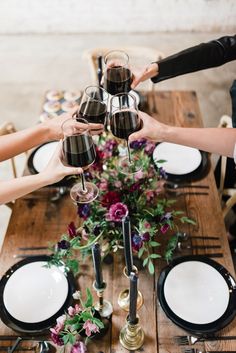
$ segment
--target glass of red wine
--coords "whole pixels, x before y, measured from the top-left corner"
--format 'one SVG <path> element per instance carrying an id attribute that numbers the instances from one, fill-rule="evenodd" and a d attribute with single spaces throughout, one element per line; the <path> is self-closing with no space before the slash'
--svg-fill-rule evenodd
<path id="1" fill-rule="evenodd" d="M 141 161 L 137 155 L 131 154 L 130 146 L 128 141 L 129 135 L 141 129 L 142 123 L 138 113 L 138 111 L 135 97 L 131 94 L 125 93 L 121 93 L 116 95 L 111 98 L 111 105 L 110 128 L 112 133 L 115 137 L 126 140 L 126 143 L 128 155 L 120 158 L 119 163 L 119 167 L 120 171 L 124 174 L 134 174 L 142 169 Z"/>
<path id="2" fill-rule="evenodd" d="M 123 51 L 114 50 L 107 53 L 104 59 L 105 63 L 104 78 L 103 86 L 109 94 L 114 95 L 121 93 L 128 93 L 131 89 L 132 78 L 132 74 L 129 68 L 129 56 Z"/>
<path id="3" fill-rule="evenodd" d="M 76 167 L 80 167 L 85 170 L 94 163 L 96 156 L 96 152 L 92 137 L 89 130 L 89 126 L 88 122 L 84 119 L 80 118 L 76 120 L 72 118 L 67 120 L 62 124 L 62 128 L 64 136 L 63 143 L 63 159 L 64 163 L 70 166 Z M 98 195 L 99 191 L 96 185 L 90 182 L 85 182 L 84 172 L 81 175 L 81 182 L 76 184 L 71 188 L 70 195 L 75 204 L 84 203 L 89 203 L 96 199 Z"/>
<path id="4" fill-rule="evenodd" d="M 80 104 L 78 111 L 73 115 L 78 119 L 82 118 L 86 120 L 90 123 L 94 123 L 101 124 L 105 125 L 106 121 L 107 108 L 109 95 L 102 87 L 96 86 L 88 86 L 84 91 Z"/>

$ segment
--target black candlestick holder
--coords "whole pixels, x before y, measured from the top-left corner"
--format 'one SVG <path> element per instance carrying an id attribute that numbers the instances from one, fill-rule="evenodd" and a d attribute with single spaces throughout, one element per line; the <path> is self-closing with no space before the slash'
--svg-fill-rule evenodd
<path id="1" fill-rule="evenodd" d="M 102 318 L 110 318 L 113 311 L 113 307 L 111 303 L 107 300 L 104 299 L 104 291 L 106 288 L 106 284 L 107 283 L 103 282 L 103 286 L 101 288 L 97 288 L 96 283 L 94 280 L 93 287 L 96 292 L 98 298 L 98 302 L 96 302 L 94 306 L 97 311 L 98 311 Z"/>
<path id="2" fill-rule="evenodd" d="M 123 311 L 129 312 L 130 294 L 130 292 L 129 288 L 127 288 L 125 289 L 119 293 L 118 300 L 118 304 Z M 137 310 L 139 310 L 142 306 L 144 302 L 143 296 L 141 292 L 139 291 L 138 290 L 137 301 Z M 125 277 L 129 279 L 129 278 L 126 267 L 124 267 L 123 273 L 125 276 Z M 138 270 L 134 265 L 132 273 L 133 272 L 136 274 L 138 274 Z"/>

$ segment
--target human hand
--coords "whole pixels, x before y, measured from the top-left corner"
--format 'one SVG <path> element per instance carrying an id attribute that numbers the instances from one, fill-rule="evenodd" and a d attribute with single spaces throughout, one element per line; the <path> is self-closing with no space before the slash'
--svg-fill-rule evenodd
<path id="1" fill-rule="evenodd" d="M 141 111 L 139 111 L 139 116 L 142 121 L 143 124 L 141 130 L 138 131 L 134 133 L 129 136 L 129 142 L 130 142 L 141 139 L 147 139 L 147 140 L 155 142 L 159 142 L 163 141 L 164 132 L 168 127 L 168 126 L 159 122 L 153 118 L 149 115 Z"/>
<path id="2" fill-rule="evenodd" d="M 48 141 L 57 140 L 59 140 L 63 138 L 62 124 L 67 120 L 72 118 L 77 111 L 78 107 L 70 112 L 62 114 L 54 118 L 46 120 L 46 121 L 42 123 L 46 128 L 48 132 Z M 89 123 L 89 129 L 92 135 L 97 135 L 102 133 L 104 129 L 104 125 L 100 124 Z M 75 120 L 75 125 L 78 127 L 83 128 L 84 124 L 80 122 L 76 121 L 76 118 Z M 86 124 L 86 128 L 87 130 L 87 126 Z"/>
<path id="3" fill-rule="evenodd" d="M 70 167 L 72 166 L 64 165 L 62 162 L 63 155 L 62 150 L 62 141 L 60 141 L 56 149 L 46 167 L 40 174 L 42 175 L 48 186 L 49 185 L 58 182 L 66 176 L 71 175 L 77 175 L 83 172 L 82 168 Z"/>
<path id="4" fill-rule="evenodd" d="M 132 89 L 134 89 L 139 83 L 147 80 L 151 78 L 156 76 L 158 73 L 158 64 L 156 63 L 151 63 L 151 64 L 145 67 L 140 69 L 136 68 L 132 68 L 133 80 L 131 86 Z"/>

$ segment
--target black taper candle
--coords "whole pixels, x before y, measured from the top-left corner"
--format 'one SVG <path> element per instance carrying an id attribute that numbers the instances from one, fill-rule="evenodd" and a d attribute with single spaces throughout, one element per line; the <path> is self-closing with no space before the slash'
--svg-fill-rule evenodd
<path id="1" fill-rule="evenodd" d="M 130 299 L 129 306 L 129 318 L 128 320 L 130 324 L 135 324 L 137 320 L 136 321 L 137 317 L 136 313 L 137 311 L 137 303 L 138 287 L 137 289 L 138 281 L 138 276 L 133 272 L 131 272 L 130 277 L 130 286 L 129 301 Z"/>
<path id="2" fill-rule="evenodd" d="M 95 243 L 92 247 L 92 252 L 93 260 L 95 275 L 95 285 L 96 289 L 102 289 L 103 287 L 103 280 L 101 264 L 101 256 L 100 247 L 99 243 Z"/>
<path id="3" fill-rule="evenodd" d="M 122 219 L 122 228 L 123 236 L 124 248 L 126 267 L 128 277 L 133 269 L 133 259 L 131 243 L 131 229 L 130 220 L 128 216 L 127 216 Z"/>

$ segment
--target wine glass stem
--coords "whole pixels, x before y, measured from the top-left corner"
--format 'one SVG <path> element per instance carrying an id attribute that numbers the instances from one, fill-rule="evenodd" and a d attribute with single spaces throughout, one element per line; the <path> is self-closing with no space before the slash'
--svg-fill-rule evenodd
<path id="1" fill-rule="evenodd" d="M 82 189 L 84 193 L 87 193 L 87 190 L 85 184 L 85 179 L 84 174 L 82 171 L 81 176 Z"/>
<path id="2" fill-rule="evenodd" d="M 128 155 L 129 163 L 131 164 L 132 163 L 131 156 L 130 148 L 128 140 L 127 141 L 127 147 Z"/>

